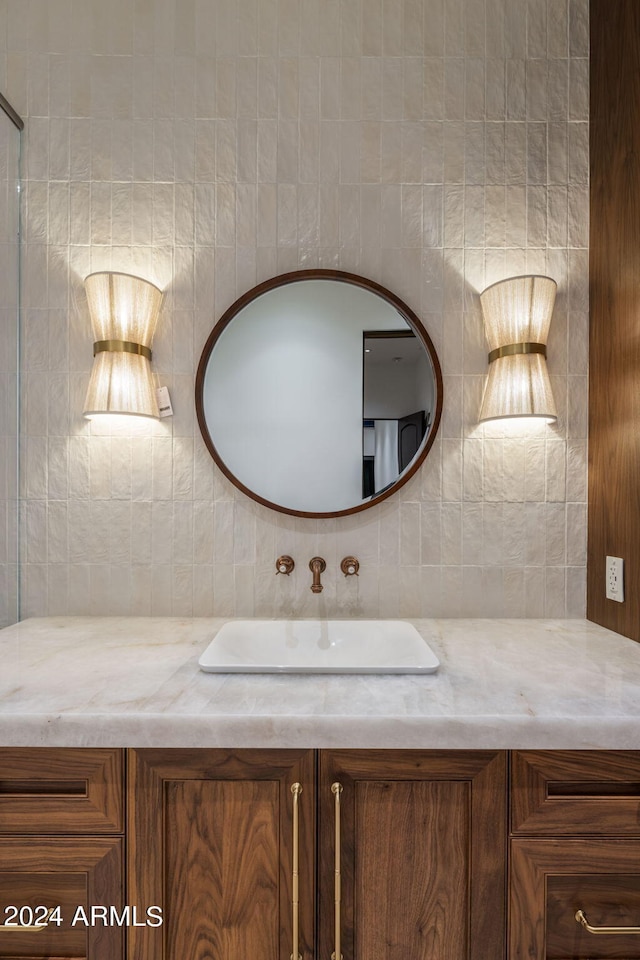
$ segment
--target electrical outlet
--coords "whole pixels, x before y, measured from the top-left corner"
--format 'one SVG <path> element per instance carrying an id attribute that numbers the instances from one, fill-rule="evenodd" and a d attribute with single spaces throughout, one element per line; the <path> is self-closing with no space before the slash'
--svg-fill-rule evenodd
<path id="1" fill-rule="evenodd" d="M 606 556 L 606 598 L 612 600 L 619 602 L 624 602 L 624 582 L 623 578 L 624 566 L 624 562 L 622 558 Z"/>

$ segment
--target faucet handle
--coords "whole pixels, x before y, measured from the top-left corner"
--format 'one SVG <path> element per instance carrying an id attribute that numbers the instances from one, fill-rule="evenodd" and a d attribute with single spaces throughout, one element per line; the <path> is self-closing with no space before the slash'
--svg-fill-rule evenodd
<path id="1" fill-rule="evenodd" d="M 283 555 L 278 558 L 276 562 L 276 575 L 281 574 L 290 575 L 295 566 L 294 560 L 288 555 Z"/>
<path id="2" fill-rule="evenodd" d="M 341 570 L 346 577 L 354 575 L 358 576 L 359 567 L 360 565 L 358 559 L 352 556 L 343 558 L 340 565 Z"/>

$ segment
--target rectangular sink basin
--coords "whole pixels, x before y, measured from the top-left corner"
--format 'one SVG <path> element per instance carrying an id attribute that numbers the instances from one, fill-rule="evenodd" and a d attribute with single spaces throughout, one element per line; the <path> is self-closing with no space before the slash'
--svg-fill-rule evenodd
<path id="1" fill-rule="evenodd" d="M 413 625 L 403 621 L 391 620 L 235 620 L 224 624 L 199 659 L 199 667 L 206 672 L 224 673 L 367 674 L 423 674 L 435 672 L 439 666 L 439 660 Z"/>

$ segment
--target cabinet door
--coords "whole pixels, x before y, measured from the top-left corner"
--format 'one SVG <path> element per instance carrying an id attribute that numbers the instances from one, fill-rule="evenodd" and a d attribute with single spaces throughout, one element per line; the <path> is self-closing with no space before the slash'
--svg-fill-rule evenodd
<path id="1" fill-rule="evenodd" d="M 146 750 L 130 751 L 129 782 L 130 799 L 129 812 L 130 901 L 144 908 L 154 904 L 163 907 L 163 926 L 130 929 L 129 958 L 139 960 L 290 960 L 294 933 L 293 913 L 294 799 L 291 788 L 298 781 L 303 787 L 297 802 L 299 861 L 299 954 L 306 960 L 313 956 L 315 879 L 315 757 L 312 751 L 260 750 Z"/>
<path id="2" fill-rule="evenodd" d="M 504 957 L 506 828 L 506 756 L 503 752 L 473 751 L 323 751 L 319 765 L 320 823 L 319 831 L 320 895 L 319 957 L 329 958 L 335 948 L 335 926 L 340 926 L 340 952 L 345 960 L 500 960 Z M 336 824 L 337 808 L 333 782 L 342 786 L 339 802 L 340 832 L 340 917 L 334 920 Z"/>
<path id="3" fill-rule="evenodd" d="M 509 960 L 638 960 L 640 956 L 640 933 L 626 933 L 619 928 L 634 927 L 640 932 L 640 840 L 619 840 L 517 839 L 512 841 L 511 852 L 510 941 Z M 576 919 L 577 910 L 582 911 L 590 926 L 611 928 L 609 932 L 588 932 Z"/>
<path id="4" fill-rule="evenodd" d="M 35 909 L 40 904 L 50 909 L 59 906 L 60 924 L 52 923 L 42 929 L 31 932 L 13 928 L 0 930 L 0 958 L 28 958 L 34 960 L 41 958 L 68 958 L 92 960 L 124 960 L 124 929 L 113 923 L 113 916 L 107 911 L 91 915 L 91 907 L 114 908 L 119 918 L 123 918 L 122 843 L 121 838 L 71 838 L 5 837 L 0 840 L 0 925 L 15 919 L 11 906 Z M 24 910 L 22 924 L 29 924 L 31 919 Z"/>

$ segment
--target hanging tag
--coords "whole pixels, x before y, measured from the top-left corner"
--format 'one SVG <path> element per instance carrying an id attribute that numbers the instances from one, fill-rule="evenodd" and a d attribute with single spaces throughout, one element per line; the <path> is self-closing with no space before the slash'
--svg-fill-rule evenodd
<path id="1" fill-rule="evenodd" d="M 165 386 L 157 388 L 156 393 L 157 402 L 159 410 L 159 417 L 164 418 L 173 416 L 173 410 L 169 393 L 168 388 Z"/>

